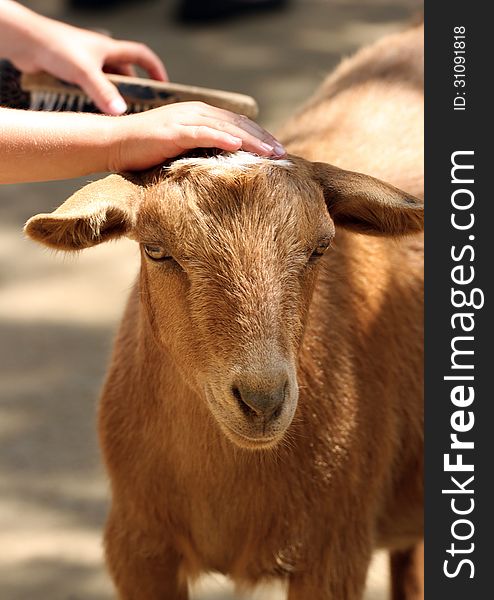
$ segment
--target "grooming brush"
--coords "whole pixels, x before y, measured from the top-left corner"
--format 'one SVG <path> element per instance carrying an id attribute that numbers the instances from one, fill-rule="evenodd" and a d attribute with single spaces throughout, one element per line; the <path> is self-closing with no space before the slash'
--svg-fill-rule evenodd
<path id="1" fill-rule="evenodd" d="M 257 103 L 252 97 L 242 94 L 219 90 L 120 75 L 106 74 L 109 80 L 117 87 L 127 104 L 129 113 L 142 112 L 146 110 L 173 103 L 188 101 L 202 101 L 211 105 L 245 115 L 250 118 L 255 118 L 258 113 Z M 55 111 L 100 112 L 90 98 L 76 85 L 62 81 L 46 73 L 22 74 L 8 61 L 0 60 L 0 106 L 36 110 Z"/>

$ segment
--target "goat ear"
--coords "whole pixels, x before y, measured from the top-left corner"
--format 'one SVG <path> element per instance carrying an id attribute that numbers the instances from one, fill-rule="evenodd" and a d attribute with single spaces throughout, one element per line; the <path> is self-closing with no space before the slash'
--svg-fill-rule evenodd
<path id="1" fill-rule="evenodd" d="M 28 220 L 24 229 L 25 233 L 34 240 L 56 249 L 70 251 L 84 249 L 126 234 L 132 227 L 135 217 L 135 208 L 141 187 L 124 176 L 114 174 L 89 184 L 78 191 L 52 213 L 37 215 Z"/>
<path id="2" fill-rule="evenodd" d="M 355 172 L 343 170 L 328 164 L 315 162 L 312 166 L 314 179 L 321 185 L 329 212 L 336 225 L 358 232 L 368 234 L 397 236 L 422 231 L 424 226 L 423 219 L 423 202 L 417 198 L 375 178 Z"/>

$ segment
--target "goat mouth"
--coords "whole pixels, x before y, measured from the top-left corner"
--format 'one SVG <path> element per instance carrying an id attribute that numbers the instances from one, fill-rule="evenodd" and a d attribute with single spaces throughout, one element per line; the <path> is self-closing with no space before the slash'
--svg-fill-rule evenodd
<path id="1" fill-rule="evenodd" d="M 206 386 L 205 390 L 206 399 L 210 409 L 217 423 L 225 436 L 233 443 L 237 446 L 247 449 L 256 450 L 262 450 L 272 448 L 280 442 L 284 436 L 292 420 L 292 415 L 281 414 L 279 418 L 264 427 L 254 426 L 250 425 L 245 422 L 245 415 L 237 415 L 232 419 L 235 408 L 222 402 L 217 400 L 215 395 L 210 386 Z"/>
<path id="2" fill-rule="evenodd" d="M 246 448 L 256 450 L 260 450 L 272 448 L 280 441 L 283 436 L 283 432 L 273 436 L 248 436 L 235 430 L 225 423 L 222 423 L 226 435 L 237 445 Z"/>

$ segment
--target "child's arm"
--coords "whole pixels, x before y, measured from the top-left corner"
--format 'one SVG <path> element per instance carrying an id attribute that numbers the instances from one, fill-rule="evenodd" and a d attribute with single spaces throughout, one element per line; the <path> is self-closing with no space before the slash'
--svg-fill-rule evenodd
<path id="1" fill-rule="evenodd" d="M 138 65 L 144 68 L 152 78 L 166 81 L 167 77 L 163 62 L 146 46 L 137 42 L 116 40 L 103 35 L 68 25 L 42 16 L 11 0 L 0 0 L 0 57 L 7 58 L 20 70 L 29 73 L 44 71 L 66 81 L 79 85 L 94 101 L 104 113 L 115 115 L 124 113 L 126 109 L 125 102 L 117 90 L 103 74 L 103 67 L 112 72 L 127 75 L 134 75 L 133 65 Z"/>
<path id="2" fill-rule="evenodd" d="M 279 157 L 284 155 L 284 149 L 269 133 L 245 117 L 198 102 L 187 102 L 170 105 L 134 115 L 115 117 L 101 115 L 64 112 L 56 113 L 0 109 L 0 183 L 30 182 L 70 178 L 94 173 L 110 171 L 140 170 L 153 166 L 182 153 L 188 149 L 199 147 L 215 147 L 234 152 L 241 148 L 261 155 Z"/>

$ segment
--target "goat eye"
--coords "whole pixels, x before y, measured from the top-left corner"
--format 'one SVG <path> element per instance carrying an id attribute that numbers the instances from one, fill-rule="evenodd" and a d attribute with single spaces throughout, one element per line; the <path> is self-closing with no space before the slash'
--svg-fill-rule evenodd
<path id="1" fill-rule="evenodd" d="M 156 245 L 144 245 L 144 250 L 147 256 L 151 259 L 157 261 L 161 261 L 173 258 L 166 252 L 166 250 L 162 246 Z"/>
<path id="2" fill-rule="evenodd" d="M 313 251 L 311 255 L 311 259 L 315 259 L 323 255 L 328 249 L 330 245 L 330 240 L 322 240 L 316 247 Z"/>

